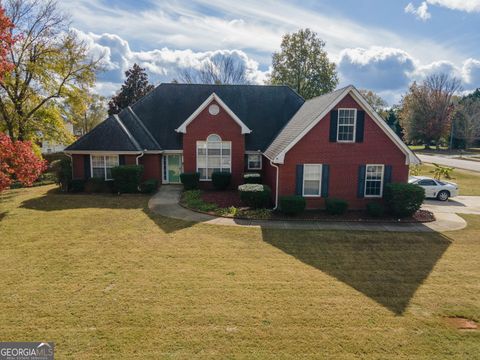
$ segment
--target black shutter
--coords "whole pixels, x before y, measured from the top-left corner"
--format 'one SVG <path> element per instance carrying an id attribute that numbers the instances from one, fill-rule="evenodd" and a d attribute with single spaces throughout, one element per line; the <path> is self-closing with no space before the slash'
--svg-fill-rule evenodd
<path id="1" fill-rule="evenodd" d="M 361 110 L 357 110 L 356 130 L 356 137 L 355 142 L 363 142 L 364 138 L 364 129 L 365 115 L 365 111 Z"/>
<path id="2" fill-rule="evenodd" d="M 125 155 L 119 155 L 119 165 L 125 165 Z"/>
<path id="3" fill-rule="evenodd" d="M 358 169 L 358 180 L 357 197 L 359 198 L 363 198 L 364 196 L 365 186 L 366 166 L 364 165 L 360 165 Z"/>
<path id="4" fill-rule="evenodd" d="M 330 113 L 330 124 L 329 141 L 332 142 L 336 142 L 337 140 L 337 130 L 338 114 L 338 110 L 332 110 Z"/>
<path id="5" fill-rule="evenodd" d="M 383 190 L 385 187 L 385 185 L 391 183 L 392 179 L 392 166 L 390 165 L 385 165 L 384 172 L 384 183 Z"/>
<path id="6" fill-rule="evenodd" d="M 84 173 L 85 179 L 91 178 L 90 158 L 90 155 L 84 155 Z"/>
<path id="7" fill-rule="evenodd" d="M 321 189 L 321 196 L 326 198 L 327 196 L 328 198 L 329 184 L 329 165 L 324 164 L 323 166 L 322 164 L 322 170 Z"/>
<path id="8" fill-rule="evenodd" d="M 296 164 L 296 195 L 298 195 L 302 196 L 303 192 L 303 166 L 302 164 L 298 164 L 297 166 Z"/>

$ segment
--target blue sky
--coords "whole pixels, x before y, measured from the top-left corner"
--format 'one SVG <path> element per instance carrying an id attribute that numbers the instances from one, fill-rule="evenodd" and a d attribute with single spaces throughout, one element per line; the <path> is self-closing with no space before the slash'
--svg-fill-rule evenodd
<path id="1" fill-rule="evenodd" d="M 245 63 L 251 82 L 262 83 L 268 75 L 272 52 L 279 49 L 281 37 L 284 33 L 308 27 L 317 32 L 325 42 L 331 60 L 337 63 L 341 86 L 352 83 L 359 88 L 366 88 L 376 91 L 391 103 L 397 102 L 412 81 L 421 79 L 433 72 L 446 72 L 461 79 L 465 92 L 480 86 L 480 0 L 357 0 L 291 1 L 171 0 L 160 1 L 148 0 L 63 0 L 59 3 L 72 17 L 72 26 L 90 47 L 93 54 L 104 54 L 105 72 L 99 75 L 97 91 L 105 95 L 111 95 L 123 81 L 123 72 L 135 62 L 145 67 L 154 83 L 169 82 L 184 68 L 197 68 L 214 56 L 230 55 Z"/>

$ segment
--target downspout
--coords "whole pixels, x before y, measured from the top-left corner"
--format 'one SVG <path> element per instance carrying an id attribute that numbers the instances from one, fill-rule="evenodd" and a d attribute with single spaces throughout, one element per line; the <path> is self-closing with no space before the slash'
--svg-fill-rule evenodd
<path id="1" fill-rule="evenodd" d="M 278 195 L 279 189 L 278 191 L 279 179 L 279 167 L 272 162 L 272 160 L 270 160 L 270 165 L 275 168 L 276 168 L 276 178 L 275 195 L 275 205 L 273 209 L 273 210 L 277 210 L 278 206 Z"/>
<path id="2" fill-rule="evenodd" d="M 139 165 L 139 158 L 143 157 L 144 155 L 144 151 L 146 150 L 143 150 L 140 155 L 136 157 L 136 165 Z"/>

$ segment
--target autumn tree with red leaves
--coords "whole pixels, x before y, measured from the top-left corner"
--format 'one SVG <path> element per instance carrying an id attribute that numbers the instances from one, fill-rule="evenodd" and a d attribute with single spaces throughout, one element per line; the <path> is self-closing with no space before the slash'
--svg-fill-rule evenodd
<path id="1" fill-rule="evenodd" d="M 7 188 L 15 181 L 17 181 L 26 186 L 31 186 L 34 182 L 46 168 L 46 161 L 42 160 L 33 152 L 31 144 L 29 141 L 17 141 L 13 142 L 8 136 L 0 132 L 0 192 Z"/>
<path id="2" fill-rule="evenodd" d="M 15 38 L 12 34 L 12 30 L 14 25 L 10 19 L 5 13 L 5 10 L 0 5 L 0 81 L 2 81 L 5 73 L 12 70 L 14 65 L 8 60 L 8 56 L 9 52 L 15 41 Z"/>

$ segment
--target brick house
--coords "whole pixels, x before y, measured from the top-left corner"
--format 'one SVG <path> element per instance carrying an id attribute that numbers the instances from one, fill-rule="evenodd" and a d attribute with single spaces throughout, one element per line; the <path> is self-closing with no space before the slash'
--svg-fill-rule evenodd
<path id="1" fill-rule="evenodd" d="M 181 172 L 200 172 L 202 186 L 209 188 L 213 171 L 227 171 L 232 173 L 232 187 L 243 183 L 243 173 L 261 172 L 264 183 L 272 187 L 273 201 L 277 205 L 279 196 L 297 194 L 306 197 L 308 208 L 323 208 L 326 196 L 346 199 L 352 208 L 362 208 L 370 201 L 377 201 L 382 198 L 384 185 L 389 182 L 406 182 L 408 178 L 408 165 L 420 163 L 418 159 L 369 105 L 354 86 L 349 86 L 306 101 L 287 86 L 165 84 L 161 84 L 156 89 L 117 115 L 112 116 L 64 150 L 73 160 L 73 178 L 78 179 L 98 177 L 110 180 L 110 168 L 120 164 L 140 164 L 144 166 L 144 179 L 156 178 L 163 184 L 179 183 Z"/>

